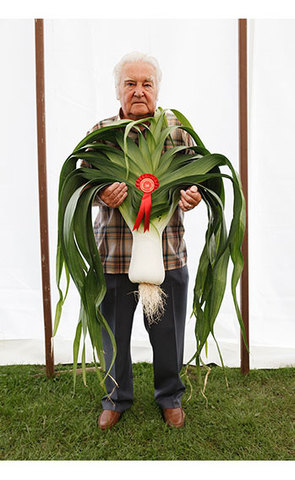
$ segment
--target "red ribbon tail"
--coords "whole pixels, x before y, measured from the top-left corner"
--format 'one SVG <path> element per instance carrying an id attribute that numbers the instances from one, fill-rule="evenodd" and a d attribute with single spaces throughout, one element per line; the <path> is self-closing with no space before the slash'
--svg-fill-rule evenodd
<path id="1" fill-rule="evenodd" d="M 145 205 L 145 213 L 144 228 L 144 232 L 147 230 L 149 230 L 150 217 L 151 211 L 151 195 L 152 194 L 148 193 L 146 198 Z"/>
<path id="2" fill-rule="evenodd" d="M 141 203 L 136 220 L 134 224 L 133 231 L 136 230 L 138 230 L 139 227 L 145 212 L 144 207 L 143 201 L 141 201 Z"/>
<path id="3" fill-rule="evenodd" d="M 151 194 L 149 193 L 144 193 L 143 197 L 142 198 L 139 210 L 134 224 L 133 231 L 138 229 L 143 218 L 143 216 L 145 216 L 144 225 L 144 231 L 149 230 L 149 226 L 151 209 Z"/>

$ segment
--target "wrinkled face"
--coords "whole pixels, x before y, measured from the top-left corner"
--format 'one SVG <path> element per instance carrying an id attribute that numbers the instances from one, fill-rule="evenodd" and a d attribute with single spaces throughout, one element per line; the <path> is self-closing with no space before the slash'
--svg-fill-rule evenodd
<path id="1" fill-rule="evenodd" d="M 135 62 L 124 65 L 122 69 L 119 83 L 118 94 L 122 109 L 124 118 L 136 120 L 150 116 L 155 112 L 157 96 L 156 73 L 155 68 L 151 64 L 143 62 Z"/>

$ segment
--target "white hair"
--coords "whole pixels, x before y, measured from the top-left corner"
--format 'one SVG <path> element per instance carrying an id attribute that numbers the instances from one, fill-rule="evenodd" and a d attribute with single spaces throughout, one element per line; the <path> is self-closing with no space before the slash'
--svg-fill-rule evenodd
<path id="1" fill-rule="evenodd" d="M 119 98 L 119 86 L 120 78 L 123 66 L 127 64 L 127 63 L 142 62 L 151 64 L 155 69 L 156 73 L 156 81 L 157 93 L 159 90 L 159 88 L 162 77 L 162 73 L 158 62 L 156 58 L 147 54 L 135 51 L 123 56 L 119 62 L 115 66 L 113 72 L 115 80 L 115 85 L 117 98 Z"/>

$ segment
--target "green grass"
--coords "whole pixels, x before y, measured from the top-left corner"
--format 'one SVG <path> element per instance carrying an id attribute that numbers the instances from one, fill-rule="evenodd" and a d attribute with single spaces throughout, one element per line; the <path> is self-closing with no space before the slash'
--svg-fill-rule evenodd
<path id="1" fill-rule="evenodd" d="M 189 377 L 194 390 L 191 400 L 186 402 L 189 395 L 189 386 L 183 398 L 183 406 L 187 415 L 185 428 L 172 430 L 164 424 L 160 411 L 153 399 L 153 382 L 152 365 L 145 363 L 134 364 L 134 386 L 135 400 L 131 409 L 124 413 L 119 423 L 110 431 L 102 432 L 97 426 L 97 419 L 101 409 L 100 401 L 102 394 L 95 372 L 87 372 L 88 388 L 84 387 L 81 376 L 77 380 L 76 393 L 73 397 L 72 374 L 65 373 L 50 380 L 45 379 L 43 366 L 0 366 L 0 460 L 285 460 L 294 459 L 295 368 L 271 370 L 252 370 L 248 376 L 241 376 L 239 369 L 226 369 L 229 385 L 226 389 L 223 371 L 218 367 L 213 368 L 209 376 L 206 392 L 208 400 L 208 408 L 205 399 L 198 393 L 195 369 L 190 367 Z M 55 370 L 69 370 L 71 366 L 58 365 Z"/>

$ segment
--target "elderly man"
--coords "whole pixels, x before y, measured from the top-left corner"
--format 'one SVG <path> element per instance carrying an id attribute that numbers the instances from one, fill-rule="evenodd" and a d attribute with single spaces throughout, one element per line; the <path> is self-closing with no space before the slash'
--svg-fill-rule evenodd
<path id="1" fill-rule="evenodd" d="M 102 400 L 103 410 L 99 417 L 98 425 L 103 430 L 113 427 L 119 420 L 123 412 L 132 405 L 133 397 L 132 363 L 130 353 L 130 342 L 133 318 L 137 303 L 136 297 L 131 294 L 137 287 L 129 281 L 128 274 L 132 243 L 132 235 L 118 209 L 128 194 L 126 183 L 117 182 L 102 190 L 96 203 L 101 207 L 93 227 L 105 274 L 107 293 L 101 305 L 101 310 L 114 333 L 117 345 L 117 356 L 109 378 L 105 381 L 108 393 Z M 196 186 L 192 186 L 185 191 L 181 191 L 179 206 L 163 234 L 163 252 L 165 271 L 165 279 L 161 287 L 168 296 L 164 315 L 160 322 L 150 325 L 144 317 L 145 327 L 148 333 L 153 350 L 155 401 L 161 409 L 164 420 L 170 427 L 183 427 L 185 414 L 181 407 L 181 397 L 185 388 L 179 376 L 183 361 L 184 333 L 185 324 L 188 277 L 186 262 L 186 250 L 183 238 L 183 213 L 195 207 L 201 200 L 201 196 Z M 155 112 L 161 74 L 157 59 L 137 52 L 124 56 L 114 69 L 117 97 L 121 105 L 119 115 L 99 122 L 91 131 L 106 126 L 117 120 L 126 118 L 136 120 L 152 116 Z M 174 145 L 192 145 L 192 139 L 180 129 L 175 129 L 173 136 Z M 108 334 L 104 332 L 103 337 L 106 365 L 108 369 L 112 356 L 112 347 Z M 169 113 L 167 119 L 169 125 L 180 124 L 175 116 Z M 172 147 L 171 140 L 166 140 L 164 151 Z M 130 136 L 137 142 L 137 131 L 131 131 Z"/>

